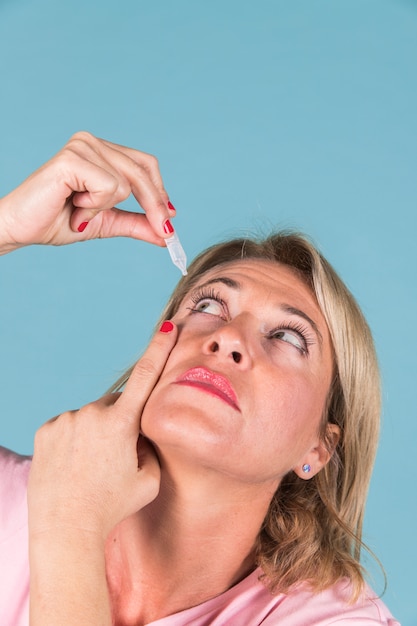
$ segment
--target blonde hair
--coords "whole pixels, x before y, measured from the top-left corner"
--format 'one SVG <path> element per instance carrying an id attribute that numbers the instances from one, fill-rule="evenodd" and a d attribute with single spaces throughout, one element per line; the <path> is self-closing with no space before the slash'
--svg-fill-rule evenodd
<path id="1" fill-rule="evenodd" d="M 338 424 L 341 434 L 330 461 L 319 473 L 309 480 L 302 480 L 293 471 L 285 476 L 273 498 L 258 537 L 257 558 L 267 584 L 275 592 L 288 592 L 295 584 L 306 581 L 315 593 L 347 577 L 351 584 L 351 599 L 356 599 L 362 589 L 364 578 L 359 559 L 363 545 L 361 539 L 364 508 L 378 440 L 380 409 L 380 383 L 376 355 L 370 330 L 354 298 L 332 267 L 305 236 L 291 232 L 279 232 L 260 240 L 241 238 L 214 245 L 199 255 L 188 268 L 188 275 L 180 280 L 160 319 L 170 319 L 176 312 L 184 297 L 205 272 L 219 265 L 243 259 L 263 259 L 287 265 L 310 287 L 315 296 L 329 328 L 334 354 L 334 375 L 321 427 L 322 439 L 332 451 L 334 446 L 326 438 L 326 423 Z M 129 376 L 129 371 L 114 385 L 113 390 L 120 389 Z"/>

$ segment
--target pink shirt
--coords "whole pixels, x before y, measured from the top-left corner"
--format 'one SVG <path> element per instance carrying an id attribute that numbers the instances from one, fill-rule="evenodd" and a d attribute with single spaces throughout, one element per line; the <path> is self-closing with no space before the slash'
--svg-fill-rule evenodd
<path id="1" fill-rule="evenodd" d="M 347 585 L 340 583 L 315 596 L 302 585 L 290 595 L 279 594 L 274 597 L 258 579 L 260 572 L 259 568 L 232 588 L 219 596 L 187 610 L 152 622 L 152 626 L 328 626 L 374 626 L 378 624 L 389 626 L 400 626 L 385 606 L 368 587 L 359 601 L 352 606 L 346 603 L 344 597 Z M 29 580 L 26 490 L 30 461 L 29 457 L 21 457 L 0 447 L 0 626 L 29 626 L 28 603 Z"/>

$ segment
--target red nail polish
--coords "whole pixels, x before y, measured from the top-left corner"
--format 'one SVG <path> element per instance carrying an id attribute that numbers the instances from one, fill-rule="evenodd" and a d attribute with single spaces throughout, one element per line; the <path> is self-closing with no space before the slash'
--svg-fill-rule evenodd
<path id="1" fill-rule="evenodd" d="M 177 211 L 176 210 L 174 206 L 169 200 L 168 203 L 168 208 L 173 211 Z"/>
<path id="2" fill-rule="evenodd" d="M 163 333 L 167 333 L 171 332 L 174 328 L 174 326 L 172 322 L 170 321 L 164 321 L 159 330 Z"/>
<path id="3" fill-rule="evenodd" d="M 84 221 L 86 222 L 81 223 L 78 228 L 78 232 L 82 233 L 84 231 L 88 224 L 88 221 Z"/>
<path id="4" fill-rule="evenodd" d="M 172 234 L 174 231 L 174 229 L 170 221 L 171 220 L 166 220 L 163 227 L 166 234 Z"/>

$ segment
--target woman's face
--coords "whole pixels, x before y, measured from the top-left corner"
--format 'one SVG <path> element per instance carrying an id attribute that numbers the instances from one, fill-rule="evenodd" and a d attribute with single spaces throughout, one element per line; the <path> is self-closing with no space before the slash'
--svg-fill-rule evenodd
<path id="1" fill-rule="evenodd" d="M 185 298 L 173 319 L 180 329 L 178 340 L 142 415 L 142 431 L 156 446 L 162 457 L 175 458 L 245 481 L 254 482 L 278 481 L 291 469 L 299 469 L 303 463 L 310 463 L 313 473 L 319 470 L 319 430 L 331 381 L 333 364 L 330 340 L 326 323 L 313 294 L 291 269 L 286 266 L 264 260 L 242 260 L 219 266 L 203 275 L 197 285 Z"/>

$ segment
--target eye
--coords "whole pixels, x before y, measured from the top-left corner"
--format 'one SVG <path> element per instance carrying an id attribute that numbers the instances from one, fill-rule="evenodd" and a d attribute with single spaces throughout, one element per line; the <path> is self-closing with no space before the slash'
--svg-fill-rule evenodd
<path id="1" fill-rule="evenodd" d="M 221 303 L 218 302 L 209 298 L 205 298 L 197 302 L 191 310 L 198 313 L 205 313 L 213 315 L 217 315 L 220 316 L 223 312 Z"/>
<path id="2" fill-rule="evenodd" d="M 273 334 L 272 338 L 281 340 L 285 342 L 289 343 L 293 345 L 300 350 L 304 351 L 305 348 L 304 343 L 297 334 L 292 331 L 284 329 L 277 331 Z"/>
<path id="3" fill-rule="evenodd" d="M 205 313 L 211 315 L 220 317 L 224 320 L 227 316 L 227 309 L 225 301 L 221 298 L 219 294 L 212 289 L 206 290 L 207 289 L 202 289 L 190 295 L 193 306 L 188 309 L 193 313 Z"/>
<path id="4" fill-rule="evenodd" d="M 312 344 L 313 340 L 309 333 L 308 329 L 301 324 L 295 323 L 288 323 L 283 326 L 275 329 L 269 333 L 268 338 L 288 343 L 293 346 L 304 355 L 307 355 L 309 351 L 308 346 Z"/>

